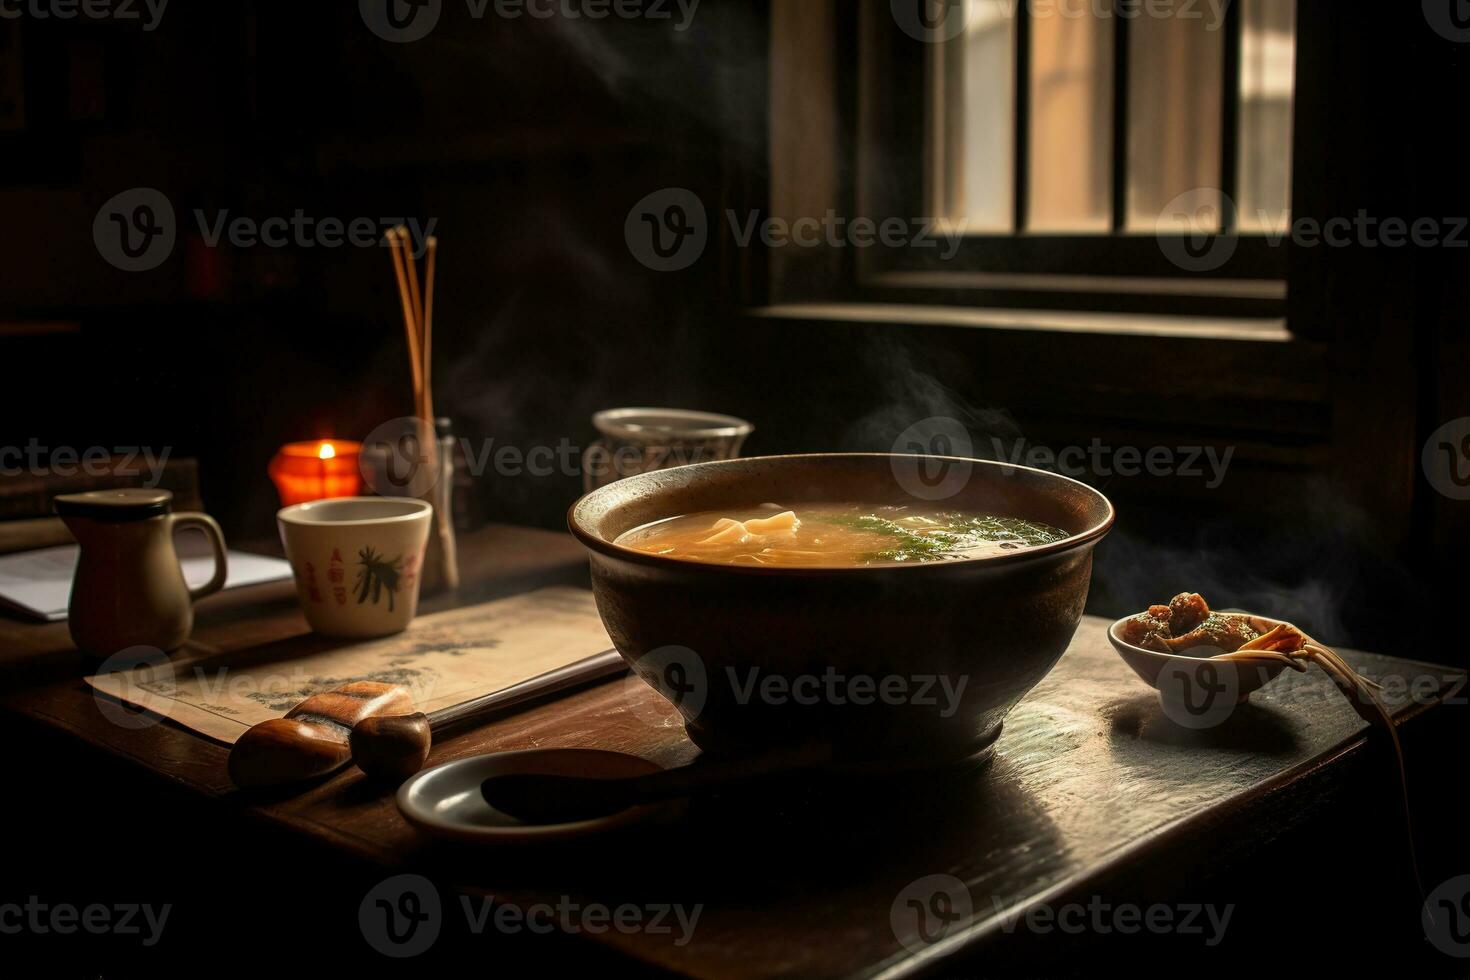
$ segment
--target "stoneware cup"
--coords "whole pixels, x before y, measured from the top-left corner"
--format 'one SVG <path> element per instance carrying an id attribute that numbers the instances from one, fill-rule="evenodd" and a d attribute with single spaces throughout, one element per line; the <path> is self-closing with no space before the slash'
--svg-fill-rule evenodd
<path id="1" fill-rule="evenodd" d="M 278 512 L 278 524 L 304 613 L 313 630 L 324 635 L 360 638 L 388 635 L 404 630 L 416 613 L 423 557 L 434 510 L 425 500 L 390 497 L 355 497 L 323 500 L 288 506 Z"/>
<path id="2" fill-rule="evenodd" d="M 601 435 L 589 447 L 583 458 L 584 493 L 632 475 L 706 461 L 737 458 L 748 436 L 753 432 L 753 425 L 743 419 L 715 413 L 665 408 L 621 408 L 601 411 L 593 415 L 593 424 Z"/>

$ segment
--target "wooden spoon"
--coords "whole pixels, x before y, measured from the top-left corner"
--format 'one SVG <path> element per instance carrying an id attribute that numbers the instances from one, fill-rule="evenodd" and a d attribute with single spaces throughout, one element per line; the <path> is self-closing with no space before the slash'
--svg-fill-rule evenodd
<path id="1" fill-rule="evenodd" d="M 427 758 L 434 733 L 484 720 L 496 712 L 625 670 L 625 663 L 613 649 L 574 662 L 496 692 L 428 714 L 415 711 L 411 693 L 401 686 L 362 681 L 308 698 L 282 718 L 264 721 L 247 730 L 231 749 L 228 764 L 230 776 L 237 786 L 248 788 L 294 783 L 324 777 L 355 761 L 369 776 L 400 780 L 420 770 Z"/>
<path id="2" fill-rule="evenodd" d="M 514 706 L 618 673 L 626 669 L 626 664 L 616 650 L 607 650 L 479 698 L 430 713 L 380 714 L 364 718 L 353 725 L 349 738 L 352 759 L 369 777 L 400 782 L 422 769 L 430 752 L 434 735 L 483 720 L 495 713 Z"/>

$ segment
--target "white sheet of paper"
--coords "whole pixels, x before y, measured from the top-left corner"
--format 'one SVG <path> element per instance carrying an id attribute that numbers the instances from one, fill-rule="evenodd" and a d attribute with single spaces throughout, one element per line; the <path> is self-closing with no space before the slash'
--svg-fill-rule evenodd
<path id="1" fill-rule="evenodd" d="M 78 545 L 64 545 L 0 556 L 0 602 L 25 614 L 49 621 L 66 620 L 72 581 L 79 556 Z M 229 550 L 226 589 L 291 578 L 290 564 L 281 559 Z M 191 587 L 206 583 L 213 571 L 213 556 L 194 554 L 200 547 L 181 538 L 178 545 L 181 555 L 180 563 L 186 580 Z"/>

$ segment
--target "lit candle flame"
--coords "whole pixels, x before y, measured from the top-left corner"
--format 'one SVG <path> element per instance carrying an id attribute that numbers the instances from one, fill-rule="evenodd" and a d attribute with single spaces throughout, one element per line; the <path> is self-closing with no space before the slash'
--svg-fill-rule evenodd
<path id="1" fill-rule="evenodd" d="M 334 458 L 337 453 L 333 444 L 329 442 L 323 442 L 320 447 L 318 454 L 319 458 L 324 460 Z"/>

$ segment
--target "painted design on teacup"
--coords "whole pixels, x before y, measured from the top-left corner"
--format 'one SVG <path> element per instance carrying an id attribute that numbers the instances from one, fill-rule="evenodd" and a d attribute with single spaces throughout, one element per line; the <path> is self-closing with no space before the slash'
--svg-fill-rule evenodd
<path id="1" fill-rule="evenodd" d="M 393 611 L 395 596 L 399 589 L 402 570 L 402 555 L 389 559 L 378 554 L 371 545 L 359 550 L 358 565 L 362 566 L 354 582 L 354 589 L 359 605 L 364 604 L 370 596 L 373 604 L 377 606 L 386 590 L 389 612 Z"/>

